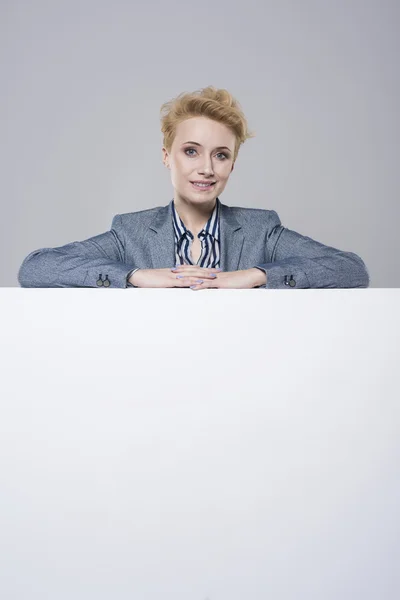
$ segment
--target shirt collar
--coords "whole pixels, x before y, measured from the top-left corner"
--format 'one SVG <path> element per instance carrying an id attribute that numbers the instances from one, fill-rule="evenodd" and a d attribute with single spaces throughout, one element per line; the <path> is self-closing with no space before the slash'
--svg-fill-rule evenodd
<path id="1" fill-rule="evenodd" d="M 206 232 L 214 238 L 219 241 L 219 226 L 220 204 L 219 198 L 217 198 L 215 206 L 213 211 L 209 219 L 204 227 L 202 231 Z M 186 233 L 188 231 L 175 208 L 174 201 L 172 199 L 172 212 L 173 222 L 176 238 L 177 236 L 178 242 Z"/>

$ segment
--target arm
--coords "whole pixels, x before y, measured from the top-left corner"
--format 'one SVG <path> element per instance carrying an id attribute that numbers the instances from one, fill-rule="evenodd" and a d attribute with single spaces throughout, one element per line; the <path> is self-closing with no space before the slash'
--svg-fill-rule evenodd
<path id="1" fill-rule="evenodd" d="M 31 252 L 24 260 L 18 272 L 18 280 L 21 287 L 100 287 L 97 283 L 100 274 L 103 281 L 107 278 L 109 282 L 109 287 L 127 288 L 127 276 L 136 266 L 123 263 L 124 250 L 121 215 L 116 215 L 112 222 L 111 230 L 83 241 L 78 241 L 54 248 L 44 248 Z M 101 287 L 107 287 L 103 283 Z"/>
<path id="2" fill-rule="evenodd" d="M 260 286 L 267 289 L 278 288 L 355 288 L 359 287 L 364 288 L 369 286 L 369 274 L 365 264 L 357 254 L 340 250 L 323 244 L 282 226 L 278 214 L 274 211 L 270 211 L 271 222 L 268 228 L 266 255 L 270 257 L 270 262 L 254 266 L 266 272 L 267 284 Z"/>

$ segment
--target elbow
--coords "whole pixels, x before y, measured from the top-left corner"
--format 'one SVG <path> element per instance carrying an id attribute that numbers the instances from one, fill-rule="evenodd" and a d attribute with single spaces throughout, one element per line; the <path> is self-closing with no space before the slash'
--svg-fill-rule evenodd
<path id="1" fill-rule="evenodd" d="M 24 288 L 41 287 L 46 287 L 46 284 L 40 280 L 40 271 L 38 259 L 49 249 L 45 248 L 43 249 L 35 250 L 25 257 L 18 271 L 17 277 L 19 285 Z"/>
<path id="2" fill-rule="evenodd" d="M 352 283 L 351 287 L 364 288 L 368 288 L 370 285 L 370 276 L 369 272 L 365 263 L 361 258 L 361 257 L 354 253 L 348 252 L 347 254 L 349 259 L 351 262 L 351 271 L 353 283 Z"/>
<path id="3" fill-rule="evenodd" d="M 17 278 L 18 280 L 19 286 L 23 288 L 28 287 L 30 287 L 25 268 L 24 263 L 23 263 L 18 272 Z"/>
<path id="4" fill-rule="evenodd" d="M 33 262 L 31 258 L 34 253 L 31 253 L 24 259 L 19 269 L 17 277 L 20 287 L 26 288 L 31 287 L 36 287 L 33 285 L 34 277 L 34 266 Z"/>

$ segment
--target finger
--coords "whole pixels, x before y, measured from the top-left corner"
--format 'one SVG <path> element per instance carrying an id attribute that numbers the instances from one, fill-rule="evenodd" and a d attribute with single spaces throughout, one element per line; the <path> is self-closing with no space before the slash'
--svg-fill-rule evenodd
<path id="1" fill-rule="evenodd" d="M 210 289 L 217 288 L 219 287 L 219 283 L 217 279 L 213 280 L 214 279 L 196 279 L 195 282 L 190 285 L 190 288 L 195 290 L 200 289 Z"/>
<path id="2" fill-rule="evenodd" d="M 200 282 L 205 280 L 198 277 L 188 276 L 184 276 L 182 275 L 180 276 L 175 276 L 175 287 L 190 287 L 190 285 L 196 284 Z"/>
<path id="3" fill-rule="evenodd" d="M 181 278 L 184 277 L 195 277 L 214 280 L 218 277 L 218 273 L 217 272 L 213 272 L 196 269 L 192 269 L 194 270 L 178 271 L 171 273 L 173 277 Z"/>
<path id="4" fill-rule="evenodd" d="M 200 267 L 196 265 L 179 265 L 179 266 L 171 268 L 171 271 L 176 272 L 185 272 L 189 271 L 191 272 L 193 271 L 205 273 L 218 273 L 222 271 L 222 269 L 220 268 L 216 268 Z"/>
<path id="5" fill-rule="evenodd" d="M 180 270 L 172 271 L 171 274 L 176 277 L 181 277 L 190 276 L 202 278 L 211 278 L 213 279 L 218 276 L 219 272 L 215 271 L 200 269 L 192 268 L 194 269 Z"/>
<path id="6" fill-rule="evenodd" d="M 196 276 L 186 276 L 181 278 L 177 279 L 176 287 L 181 287 L 202 286 L 208 287 L 212 286 L 213 282 L 209 279 L 200 278 Z"/>
<path id="7" fill-rule="evenodd" d="M 217 273 L 213 273 L 201 271 L 196 269 L 192 271 L 183 271 L 176 273 L 173 274 L 174 277 L 177 278 L 181 279 L 187 277 L 194 277 L 202 279 L 208 279 L 213 280 L 217 278 Z"/>

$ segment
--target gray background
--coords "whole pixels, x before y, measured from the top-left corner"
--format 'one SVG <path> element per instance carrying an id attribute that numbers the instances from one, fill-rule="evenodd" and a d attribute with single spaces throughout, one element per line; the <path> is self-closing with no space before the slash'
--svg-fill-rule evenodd
<path id="1" fill-rule="evenodd" d="M 17 272 L 24 257 L 34 249 L 61 245 L 108 231 L 114 214 L 166 205 L 174 195 L 169 173 L 161 162 L 160 104 L 183 92 L 211 85 L 226 88 L 238 99 L 256 136 L 241 147 L 235 169 L 221 198 L 223 204 L 276 210 L 285 226 L 332 246 L 358 253 L 368 265 L 372 287 L 400 287 L 398 222 L 399 158 L 399 51 L 398 30 L 400 9 L 397 1 L 321 0 L 263 2 L 248 0 L 241 6 L 230 1 L 191 3 L 173 1 L 140 3 L 118 0 L 22 1 L 1 1 L 0 27 L 2 204 L 0 286 L 17 286 Z"/>

